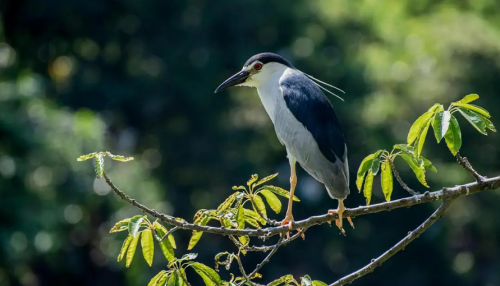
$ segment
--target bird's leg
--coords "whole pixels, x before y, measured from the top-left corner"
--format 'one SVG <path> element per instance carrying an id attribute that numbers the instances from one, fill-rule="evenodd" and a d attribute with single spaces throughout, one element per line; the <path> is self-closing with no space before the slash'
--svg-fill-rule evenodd
<path id="1" fill-rule="evenodd" d="M 328 210 L 328 213 L 331 214 L 336 214 L 338 215 L 338 219 L 335 220 L 336 226 L 341 230 L 342 234 L 345 234 L 345 230 L 343 228 L 343 214 L 345 210 L 345 206 L 344 205 L 343 200 L 338 200 L 339 204 L 338 209 L 336 210 Z M 346 218 L 349 222 L 352 228 L 353 227 L 354 229 L 354 225 L 350 217 L 346 217 Z"/>
<path id="2" fill-rule="evenodd" d="M 290 230 L 291 228 L 292 230 L 292 224 L 294 220 L 293 218 L 292 211 L 293 198 L 297 181 L 295 165 L 296 165 L 296 161 L 295 158 L 290 155 L 289 154 L 289 159 L 291 171 L 290 180 L 290 195 L 286 215 L 284 219 L 281 223 L 281 225 L 288 225 Z"/>

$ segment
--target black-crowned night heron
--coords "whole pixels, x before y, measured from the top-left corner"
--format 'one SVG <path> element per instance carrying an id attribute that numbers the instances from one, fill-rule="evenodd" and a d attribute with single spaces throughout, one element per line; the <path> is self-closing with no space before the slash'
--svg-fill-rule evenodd
<path id="1" fill-rule="evenodd" d="M 292 200 L 297 181 L 295 166 L 297 161 L 313 178 L 324 184 L 331 198 L 339 200 L 338 209 L 327 211 L 331 213 L 337 213 L 339 218 L 335 223 L 343 233 L 342 220 L 344 209 L 343 200 L 350 194 L 349 183 L 349 174 L 346 144 L 340 124 L 332 105 L 321 89 L 331 92 L 319 84 L 335 88 L 308 75 L 298 70 L 289 62 L 279 55 L 271 53 L 262 53 L 253 56 L 245 63 L 242 70 L 225 81 L 216 89 L 215 93 L 233 86 L 244 86 L 255 87 L 266 111 L 273 122 L 277 136 L 280 142 L 285 145 L 291 169 L 290 186 L 290 196 L 286 215 L 281 224 L 292 226 L 293 219 L 292 210 Z M 348 218 L 351 225 L 352 221 Z"/>

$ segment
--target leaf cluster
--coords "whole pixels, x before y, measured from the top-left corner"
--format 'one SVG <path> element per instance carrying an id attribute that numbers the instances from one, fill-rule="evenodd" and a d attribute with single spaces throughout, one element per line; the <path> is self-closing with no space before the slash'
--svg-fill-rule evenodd
<path id="1" fill-rule="evenodd" d="M 401 157 L 411 168 L 419 182 L 425 187 L 429 187 L 426 181 L 426 170 L 437 171 L 431 161 L 422 156 L 423 147 L 429 130 L 432 125 L 435 137 L 439 144 L 444 137 L 447 147 L 454 156 L 458 154 L 462 144 L 462 136 L 459 124 L 454 114 L 459 113 L 478 131 L 483 135 L 487 135 L 487 129 L 496 133 L 496 129 L 491 121 L 489 112 L 483 108 L 469 103 L 479 98 L 478 94 L 469 94 L 459 101 L 454 102 L 445 110 L 442 104 L 436 104 L 418 118 L 412 125 L 409 131 L 406 144 L 398 144 L 394 145 L 392 151 L 380 150 L 364 158 L 359 167 L 357 174 L 356 185 L 359 191 L 363 190 L 367 206 L 371 201 L 373 184 L 373 180 L 380 170 L 381 174 L 381 186 L 386 201 L 390 201 L 393 190 L 394 176 L 400 180 L 399 175 L 394 165 L 394 161 L 397 157 Z"/>

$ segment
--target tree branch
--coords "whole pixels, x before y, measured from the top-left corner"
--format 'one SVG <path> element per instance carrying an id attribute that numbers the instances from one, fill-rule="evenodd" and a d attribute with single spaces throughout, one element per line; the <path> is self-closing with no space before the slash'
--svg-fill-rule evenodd
<path id="1" fill-rule="evenodd" d="M 393 161 L 389 158 L 388 157 L 388 161 L 390 165 L 395 178 L 404 190 L 405 190 L 409 193 L 414 196 L 418 195 L 419 193 L 410 188 L 402 179 L 399 174 L 399 173 L 395 167 Z"/>
<path id="2" fill-rule="evenodd" d="M 458 163 L 466 170 L 475 178 L 477 182 L 482 182 L 486 179 L 482 176 L 476 171 L 475 170 L 469 162 L 467 158 L 468 157 L 461 157 L 460 153 L 458 151 L 455 157 L 456 158 Z"/>
<path id="3" fill-rule="evenodd" d="M 175 226 L 181 229 L 195 230 L 210 233 L 222 235 L 238 235 L 259 236 L 265 238 L 284 233 L 290 231 L 288 226 L 269 227 L 258 229 L 228 229 L 221 227 L 202 226 L 200 225 L 189 223 L 185 220 L 160 213 L 141 204 L 124 193 L 114 185 L 104 171 L 103 175 L 107 183 L 116 194 L 124 200 L 149 215 L 158 219 L 167 224 Z M 392 201 L 349 209 L 344 212 L 344 216 L 348 216 L 352 218 L 358 216 L 391 210 L 404 207 L 408 207 L 419 204 L 437 201 L 443 198 L 443 191 L 436 191 Z M 458 196 L 462 196 L 472 194 L 483 191 L 495 189 L 500 187 L 500 176 L 492 178 L 485 179 L 481 183 L 477 182 L 470 183 L 449 188 L 449 191 Z M 319 225 L 338 218 L 337 214 L 325 214 L 323 215 L 315 216 L 302 220 L 294 222 L 292 226 L 292 230 L 296 230 L 300 228 L 308 228 L 314 225 Z"/>
<path id="4" fill-rule="evenodd" d="M 443 216 L 446 211 L 453 201 L 460 195 L 454 192 L 444 189 L 443 202 L 437 210 L 418 227 L 413 231 L 409 232 L 408 235 L 387 251 L 378 257 L 374 259 L 366 266 L 348 275 L 329 285 L 330 286 L 339 286 L 352 283 L 355 280 L 365 275 L 374 271 L 374 269 L 382 265 L 386 261 L 394 255 L 405 248 L 410 243 L 417 238 Z"/>

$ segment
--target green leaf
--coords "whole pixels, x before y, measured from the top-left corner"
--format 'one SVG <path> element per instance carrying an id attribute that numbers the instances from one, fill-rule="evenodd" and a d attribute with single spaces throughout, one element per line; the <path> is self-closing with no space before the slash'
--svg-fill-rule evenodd
<path id="1" fill-rule="evenodd" d="M 247 184 L 250 188 L 252 184 L 257 181 L 258 177 L 258 175 L 256 174 L 251 175 L 251 177 L 247 182 Z"/>
<path id="2" fill-rule="evenodd" d="M 257 220 L 254 219 L 250 217 L 246 216 L 245 217 L 245 222 L 250 225 L 254 227 L 259 229 L 261 228 Z"/>
<path id="3" fill-rule="evenodd" d="M 260 195 L 261 193 L 265 198 L 267 202 L 273 211 L 277 214 L 281 211 L 282 205 L 281 201 L 278 199 L 274 193 L 266 189 L 260 191 Z"/>
<path id="4" fill-rule="evenodd" d="M 284 197 L 289 199 L 290 197 L 290 192 L 282 188 L 270 185 L 267 185 L 262 187 L 257 191 L 264 190 L 268 190 L 276 194 Z M 301 202 L 300 201 L 294 194 L 293 199 L 293 201 Z"/>
<path id="5" fill-rule="evenodd" d="M 126 267 L 128 268 L 130 265 L 132 261 L 135 254 L 135 253 L 140 236 L 140 232 L 137 236 L 133 237 L 132 241 L 131 241 L 128 249 L 126 255 Z"/>
<path id="6" fill-rule="evenodd" d="M 450 126 L 446 134 L 445 135 L 445 140 L 447 145 L 449 149 L 453 155 L 456 155 L 460 149 L 462 144 L 461 131 L 458 122 L 454 116 L 452 114 L 450 121 Z"/>
<path id="7" fill-rule="evenodd" d="M 180 284 L 180 280 L 179 282 L 180 277 L 178 276 L 177 271 L 174 271 L 170 276 L 167 283 L 167 286 L 179 286 Z"/>
<path id="8" fill-rule="evenodd" d="M 414 153 L 414 148 L 405 144 L 397 144 L 393 146 L 394 149 L 403 151 L 404 152 L 412 155 L 413 157 Z"/>
<path id="9" fill-rule="evenodd" d="M 439 143 L 446 133 L 449 127 L 449 123 L 451 116 L 450 112 L 448 110 L 446 111 L 442 111 L 436 114 L 436 115 L 433 122 L 433 127 L 435 136 L 438 143 Z"/>
<path id="10" fill-rule="evenodd" d="M 381 158 L 383 151 L 384 150 L 378 150 L 378 151 L 374 153 L 374 156 L 373 161 L 371 167 L 372 173 L 375 175 L 373 176 L 377 175 L 378 171 L 379 171 Z"/>
<path id="11" fill-rule="evenodd" d="M 489 118 L 491 117 L 488 111 L 483 108 L 476 105 L 460 103 L 461 102 L 454 102 L 453 105 L 457 106 L 462 107 L 471 111 L 477 112 L 478 113 L 487 118 Z"/>
<path id="12" fill-rule="evenodd" d="M 197 253 L 189 253 L 184 255 L 177 261 L 181 262 L 184 261 L 188 261 L 196 259 L 198 255 Z"/>
<path id="13" fill-rule="evenodd" d="M 385 161 L 382 165 L 381 178 L 381 184 L 383 193 L 386 200 L 386 201 L 390 201 L 393 190 L 393 176 L 391 167 L 389 161 Z"/>
<path id="14" fill-rule="evenodd" d="M 289 285 L 293 283 L 296 285 L 298 284 L 292 275 L 289 275 L 291 274 L 280 277 L 280 278 L 273 281 L 266 286 L 278 286 L 282 284 L 286 283 L 286 285 Z"/>
<path id="15" fill-rule="evenodd" d="M 166 284 L 172 272 L 167 272 L 162 276 L 160 277 L 156 283 L 156 286 L 166 286 Z"/>
<path id="16" fill-rule="evenodd" d="M 235 190 L 242 190 L 246 191 L 246 188 L 243 186 L 233 186 L 232 189 Z"/>
<path id="17" fill-rule="evenodd" d="M 487 128 L 494 132 L 496 132 L 496 128 L 495 127 L 491 121 L 491 120 L 481 115 L 479 115 L 484 121 L 486 125 Z"/>
<path id="18" fill-rule="evenodd" d="M 134 237 L 136 236 L 140 228 L 142 222 L 145 220 L 146 216 L 144 215 L 136 215 L 130 219 L 128 227 L 129 231 L 129 234 L 133 236 Z"/>
<path id="19" fill-rule="evenodd" d="M 187 250 L 190 250 L 194 248 L 194 247 L 198 242 L 203 234 L 203 232 L 201 231 L 193 231 L 192 234 Z M 204 226 L 209 222 L 210 218 L 208 216 L 204 216 L 206 217 L 203 217 L 200 223 L 200 225 Z"/>
<path id="20" fill-rule="evenodd" d="M 154 245 L 153 236 L 151 230 L 152 229 L 147 229 L 142 232 L 141 243 L 144 258 L 150 267 L 152 265 L 154 253 Z"/>
<path id="21" fill-rule="evenodd" d="M 90 153 L 85 155 L 82 155 L 77 158 L 77 161 L 83 161 L 88 160 L 94 158 L 95 154 L 96 155 L 95 151 L 94 153 Z"/>
<path id="22" fill-rule="evenodd" d="M 178 273 L 180 280 L 179 278 L 180 284 L 181 286 L 185 286 L 188 285 L 187 278 L 185 271 L 183 268 L 180 268 Z"/>
<path id="23" fill-rule="evenodd" d="M 238 209 L 237 215 L 238 229 L 244 229 L 245 227 L 245 221 L 244 210 L 243 205 L 240 205 Z"/>
<path id="24" fill-rule="evenodd" d="M 188 264 L 199 274 L 205 283 L 205 285 L 210 286 L 214 285 L 217 286 L 222 285 L 222 281 L 220 277 L 215 270 L 201 263 L 196 262 L 192 262 Z"/>
<path id="25" fill-rule="evenodd" d="M 366 172 L 371 168 L 375 154 L 371 154 L 366 157 L 363 160 L 360 164 L 357 174 L 356 186 L 360 192 L 362 187 L 365 175 Z"/>
<path id="26" fill-rule="evenodd" d="M 266 225 L 266 220 L 259 215 L 259 214 L 254 211 L 248 209 L 244 209 L 245 218 L 250 218 L 259 222 L 263 225 Z"/>
<path id="27" fill-rule="evenodd" d="M 256 183 L 255 182 L 254 187 L 260 185 L 273 179 L 274 178 L 279 174 L 277 173 L 270 175 L 263 178 Z"/>
<path id="28" fill-rule="evenodd" d="M 466 118 L 473 127 L 477 130 L 484 135 L 487 135 L 486 128 L 487 128 L 487 124 L 483 118 L 486 118 L 475 112 L 467 110 L 467 109 L 460 107 L 456 109 L 462 114 L 464 118 Z"/>
<path id="29" fill-rule="evenodd" d="M 216 211 L 216 215 L 218 215 L 222 213 L 230 207 L 234 203 L 236 199 L 236 194 L 238 193 L 234 193 L 228 197 L 224 202 L 219 205 Z"/>
<path id="30" fill-rule="evenodd" d="M 107 156 L 114 160 L 124 162 L 130 161 L 135 159 L 132 157 L 126 157 L 119 155 L 114 155 L 109 152 L 106 152 Z"/>
<path id="31" fill-rule="evenodd" d="M 147 286 L 153 286 L 157 285 L 157 283 L 164 274 L 168 271 L 162 270 L 151 279 Z"/>
<path id="32" fill-rule="evenodd" d="M 255 210 L 256 208 L 257 213 L 265 218 L 267 217 L 267 214 L 265 205 L 262 199 L 258 194 L 254 194 L 253 197 L 253 203 L 255 204 L 252 204 L 254 208 Z"/>
<path id="33" fill-rule="evenodd" d="M 428 130 L 432 120 L 429 119 L 426 123 L 424 123 L 416 145 L 417 145 L 417 147 L 415 151 L 415 156 L 418 157 L 421 155 L 421 152 L 423 148 Z"/>
<path id="34" fill-rule="evenodd" d="M 430 170 L 435 173 L 437 173 L 437 170 L 430 160 L 427 159 L 423 157 L 421 157 L 419 158 L 423 160 L 423 163 L 424 167 Z"/>
<path id="35" fill-rule="evenodd" d="M 170 262 L 175 259 L 175 257 L 174 248 L 172 244 L 173 236 L 171 241 L 170 239 L 169 239 L 171 235 L 170 235 L 166 238 L 168 239 L 163 239 L 163 241 L 159 242 L 161 248 L 164 255 L 166 259 Z M 158 237 L 163 238 L 168 231 L 164 226 L 155 221 L 153 224 L 154 227 Z"/>
<path id="36" fill-rule="evenodd" d="M 463 99 L 462 98 L 459 102 L 464 104 L 469 103 L 478 99 L 479 97 L 479 95 L 475 94 L 468 94 L 470 95 L 466 95 Z"/>
<path id="37" fill-rule="evenodd" d="M 323 282 L 318 280 L 314 280 L 312 283 L 313 286 L 328 286 L 327 284 Z"/>
<path id="38" fill-rule="evenodd" d="M 110 233 L 120 232 L 128 229 L 128 227 L 130 219 L 129 218 L 120 221 L 116 223 L 110 231 Z"/>
<path id="39" fill-rule="evenodd" d="M 121 248 L 119 255 L 117 259 L 118 262 L 120 262 L 123 258 L 124 257 L 129 245 L 133 238 L 133 237 L 129 235 L 124 241 Z"/>
<path id="40" fill-rule="evenodd" d="M 407 141 L 408 145 L 410 145 L 418 138 L 421 133 L 422 130 L 425 125 L 433 116 L 435 112 L 435 111 L 439 106 L 440 105 L 436 105 L 432 107 L 431 108 L 431 109 L 419 117 L 412 125 L 408 134 Z"/>
<path id="41" fill-rule="evenodd" d="M 309 275 L 305 275 L 304 277 L 301 277 L 301 286 L 312 286 L 313 284 L 312 285 L 312 280 Z"/>
<path id="42" fill-rule="evenodd" d="M 372 191 L 373 183 L 374 176 L 371 169 L 367 171 L 369 172 L 368 173 L 366 177 L 364 186 L 363 191 L 364 196 L 366 199 L 366 205 L 369 205 L 371 200 L 372 195 Z"/>
<path id="43" fill-rule="evenodd" d="M 427 184 L 425 177 L 425 171 L 424 166 L 419 163 L 416 158 L 408 154 L 403 153 L 399 155 L 407 162 L 407 163 L 413 171 L 421 184 L 427 187 L 429 187 Z"/>
<path id="44" fill-rule="evenodd" d="M 96 153 L 95 156 L 95 170 L 96 176 L 99 180 L 100 179 L 103 177 L 104 167 L 104 159 L 102 153 Z"/>
<path id="45" fill-rule="evenodd" d="M 250 240 L 249 241 L 249 236 L 239 236 L 238 238 L 241 243 L 245 246 L 247 246 Z"/>

